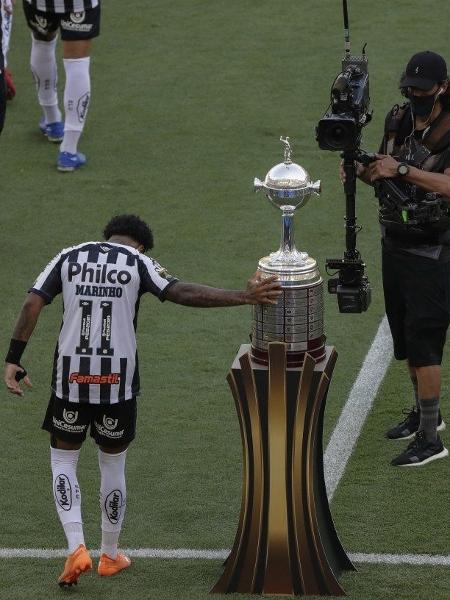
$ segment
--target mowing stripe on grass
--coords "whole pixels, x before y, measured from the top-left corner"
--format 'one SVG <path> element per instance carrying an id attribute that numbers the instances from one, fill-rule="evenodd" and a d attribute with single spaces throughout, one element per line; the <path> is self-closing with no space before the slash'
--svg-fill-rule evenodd
<path id="1" fill-rule="evenodd" d="M 392 342 L 387 318 L 385 315 L 379 326 L 377 333 L 367 354 L 357 378 L 354 383 L 337 424 L 332 434 L 324 455 L 325 478 L 328 497 L 330 501 L 344 473 L 345 469 L 380 386 L 392 358 L 393 354 Z"/>
<path id="2" fill-rule="evenodd" d="M 160 559 L 178 559 L 223 560 L 227 558 L 230 551 L 225 549 L 212 550 L 192 549 L 187 548 L 171 549 L 143 548 L 135 549 L 123 549 L 127 555 L 133 558 Z M 450 556 L 421 554 L 417 555 L 406 554 L 402 555 L 392 554 L 378 554 L 350 553 L 349 557 L 354 563 L 424 565 L 450 566 Z M 65 558 L 68 550 L 62 549 L 0 548 L 0 559 L 13 558 L 44 559 Z M 94 557 L 99 557 L 100 550 L 94 550 L 89 553 Z"/>

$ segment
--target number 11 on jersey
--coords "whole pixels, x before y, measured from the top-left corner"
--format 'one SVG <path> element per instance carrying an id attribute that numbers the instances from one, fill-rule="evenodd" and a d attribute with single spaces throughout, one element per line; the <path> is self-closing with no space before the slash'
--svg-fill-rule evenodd
<path id="1" fill-rule="evenodd" d="M 76 349 L 76 354 L 89 355 L 93 355 L 93 349 L 90 345 L 91 330 L 92 324 L 92 318 L 93 300 L 80 300 L 81 315 L 80 334 L 80 342 Z M 108 356 L 113 356 L 114 351 L 111 347 L 112 315 L 112 301 L 101 301 L 100 306 L 102 314 L 101 327 L 101 346 L 96 349 L 97 355 Z"/>

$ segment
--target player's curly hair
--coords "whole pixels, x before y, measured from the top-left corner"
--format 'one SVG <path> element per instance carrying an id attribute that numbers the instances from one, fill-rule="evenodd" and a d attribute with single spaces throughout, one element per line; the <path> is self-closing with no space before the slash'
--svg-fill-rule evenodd
<path id="1" fill-rule="evenodd" d="M 119 215 L 113 217 L 106 226 L 103 232 L 106 241 L 115 235 L 120 235 L 127 236 L 140 244 L 144 247 L 144 252 L 153 248 L 153 235 L 149 226 L 136 215 L 127 214 Z"/>

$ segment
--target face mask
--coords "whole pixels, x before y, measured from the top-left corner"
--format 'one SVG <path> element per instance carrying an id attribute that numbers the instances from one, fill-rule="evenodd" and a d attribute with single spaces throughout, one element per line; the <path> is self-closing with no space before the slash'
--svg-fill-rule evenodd
<path id="1" fill-rule="evenodd" d="M 407 97 L 409 98 L 412 110 L 415 115 L 423 117 L 429 115 L 433 109 L 438 96 L 438 93 L 431 96 L 416 96 L 411 94 Z"/>

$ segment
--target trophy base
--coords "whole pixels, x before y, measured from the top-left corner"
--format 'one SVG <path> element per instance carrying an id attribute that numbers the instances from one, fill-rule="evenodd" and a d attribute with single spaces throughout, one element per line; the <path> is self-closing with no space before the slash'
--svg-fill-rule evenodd
<path id="1" fill-rule="evenodd" d="M 308 349 L 304 351 L 286 351 L 287 367 L 290 368 L 301 367 L 303 364 L 305 359 L 305 355 L 308 354 L 318 363 L 325 359 L 326 353 L 325 343 L 326 339 L 325 335 L 315 340 L 310 340 L 308 344 Z M 269 355 L 268 351 L 255 348 L 252 344 L 251 349 L 251 357 L 255 363 L 266 366 L 269 364 Z"/>

